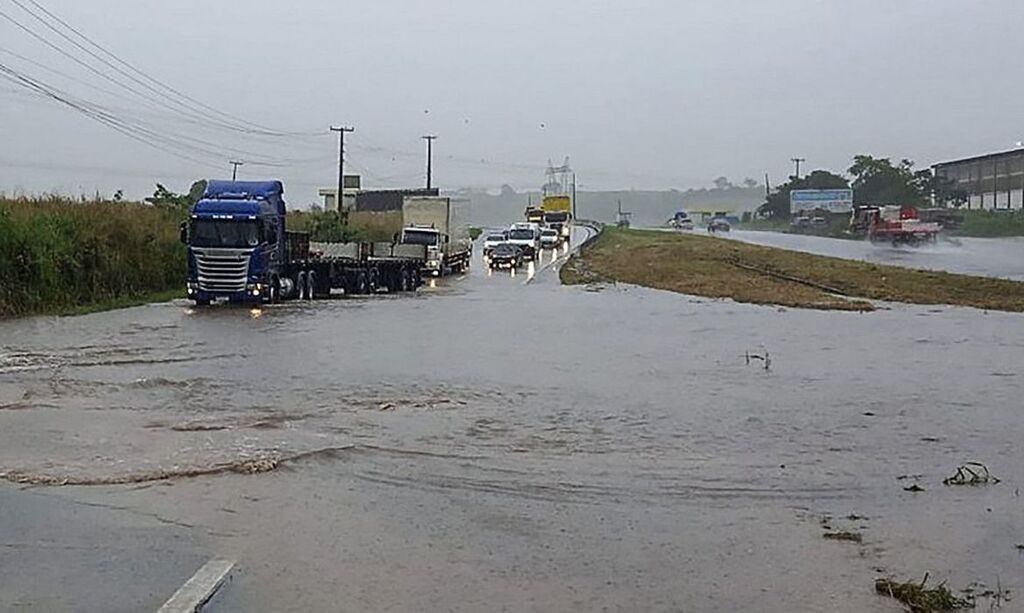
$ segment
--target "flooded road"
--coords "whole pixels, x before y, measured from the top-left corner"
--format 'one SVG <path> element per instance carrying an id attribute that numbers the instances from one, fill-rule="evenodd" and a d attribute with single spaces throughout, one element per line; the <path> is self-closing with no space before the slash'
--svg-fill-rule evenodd
<path id="1" fill-rule="evenodd" d="M 915 247 L 893 247 L 887 243 L 874 244 L 866 240 L 860 241 L 766 231 L 735 230 L 722 237 L 756 244 L 836 257 L 914 268 L 945 271 L 972 275 L 997 277 L 1024 281 L 1024 237 L 1000 238 L 941 237 L 937 243 Z"/>
<path id="2" fill-rule="evenodd" d="M 896 306 L 871 314 L 803 311 L 735 304 L 631 287 L 567 288 L 559 285 L 555 266 L 537 266 L 533 274 L 489 273 L 478 263 L 469 274 L 407 296 L 287 304 L 261 309 L 191 309 L 182 301 L 73 318 L 0 321 L 0 470 L 9 482 L 43 483 L 46 493 L 187 527 L 203 554 L 239 560 L 232 582 L 211 602 L 210 611 L 488 610 L 898 611 L 873 593 L 873 578 L 886 573 L 964 586 L 974 581 L 1021 590 L 1024 559 L 1013 545 L 1024 540 L 1024 503 L 1017 493 L 1024 470 L 1021 360 L 1024 338 L 1021 316 L 954 308 Z M 992 487 L 948 488 L 940 482 L 967 460 L 984 461 L 1004 482 Z M 864 545 L 825 541 L 822 525 L 863 532 Z M 0 608 L 11 607 L 12 586 L 0 577 Z M 746 354 L 772 357 L 769 370 Z M 0 564 L 18 560 L 0 547 Z M 154 608 L 170 595 L 153 590 Z M 925 492 L 903 491 L 916 481 Z M 89 574 L 87 566 L 63 571 Z"/>

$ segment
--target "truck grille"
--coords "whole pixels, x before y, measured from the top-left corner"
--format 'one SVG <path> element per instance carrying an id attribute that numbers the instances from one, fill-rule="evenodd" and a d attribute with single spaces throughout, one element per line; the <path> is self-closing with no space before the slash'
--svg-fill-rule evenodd
<path id="1" fill-rule="evenodd" d="M 247 283 L 249 262 L 253 249 L 203 248 L 193 248 L 197 267 L 199 288 L 204 291 L 217 292 L 235 292 L 244 291 Z"/>

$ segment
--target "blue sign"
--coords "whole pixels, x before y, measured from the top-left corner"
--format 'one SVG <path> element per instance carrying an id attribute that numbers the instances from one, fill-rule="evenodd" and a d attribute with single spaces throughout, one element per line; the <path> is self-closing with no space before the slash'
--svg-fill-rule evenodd
<path id="1" fill-rule="evenodd" d="M 793 190 L 790 195 L 791 214 L 816 210 L 823 210 L 834 213 L 845 213 L 853 210 L 853 189 L 832 189 L 830 190 Z"/>

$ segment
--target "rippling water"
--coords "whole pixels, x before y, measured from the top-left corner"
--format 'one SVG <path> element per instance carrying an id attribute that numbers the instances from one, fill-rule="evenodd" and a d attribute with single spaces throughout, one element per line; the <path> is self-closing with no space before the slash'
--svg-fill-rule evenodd
<path id="1" fill-rule="evenodd" d="M 759 597 L 766 610 L 886 610 L 869 592 L 875 566 L 918 575 L 927 569 L 960 582 L 1000 575 L 1004 587 L 1021 561 L 1010 547 L 984 544 L 1012 540 L 1023 529 L 1015 488 L 1024 470 L 1021 361 L 1024 335 L 1021 316 L 952 308 L 897 306 L 871 314 L 829 313 L 741 305 L 628 287 L 589 291 L 560 287 L 552 269 L 541 270 L 534 281 L 475 269 L 468 278 L 447 280 L 415 297 L 345 300 L 264 308 L 195 310 L 180 302 L 73 318 L 42 318 L 0 322 L 0 471 L 22 475 L 103 479 L 154 476 L 259 457 L 287 458 L 324 448 L 345 451 L 286 462 L 285 470 L 216 492 L 196 481 L 174 486 L 175 506 L 209 508 L 207 524 L 235 535 L 227 541 L 250 558 L 279 553 L 294 564 L 306 556 L 279 544 L 267 516 L 293 517 L 296 542 L 329 558 L 337 554 L 322 540 L 338 506 L 387 522 L 348 519 L 378 538 L 350 535 L 354 550 L 367 557 L 378 546 L 389 562 L 344 567 L 361 589 L 354 603 L 409 609 L 476 602 L 511 603 L 532 595 L 554 608 L 587 608 L 595 604 L 732 611 Z M 867 557 L 820 539 L 819 519 L 863 514 Z M 969 492 L 939 484 L 960 461 L 984 460 L 1005 484 Z M 477 577 L 419 601 L 412 596 L 425 580 L 444 583 L 453 577 Z M 330 602 L 332 593 L 309 588 L 304 597 L 275 603 L 315 608 Z M 165 491 L 131 494 L 134 505 L 166 505 Z M 217 519 L 217 504 L 244 515 L 247 523 Z M 473 563 L 448 545 L 497 556 Z M 916 496 L 902 491 L 909 474 L 929 490 Z M 391 596 L 369 595 L 389 572 Z M 771 369 L 745 358 L 748 353 L 771 355 Z M 401 541 L 423 558 L 395 565 L 404 556 Z M 564 588 L 576 577 L 582 595 L 575 600 Z M 800 578 L 837 582 L 814 590 Z M 270 598 L 255 579 L 243 587 Z M 260 501 L 237 506 L 243 494 Z"/>

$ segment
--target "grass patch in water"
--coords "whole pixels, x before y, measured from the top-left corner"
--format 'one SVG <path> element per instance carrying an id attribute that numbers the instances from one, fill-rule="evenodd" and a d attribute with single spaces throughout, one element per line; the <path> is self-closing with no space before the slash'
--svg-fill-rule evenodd
<path id="1" fill-rule="evenodd" d="M 613 281 L 714 298 L 729 298 L 739 302 L 829 310 L 870 311 L 875 307 L 867 300 L 874 300 L 920 304 L 946 304 L 1015 312 L 1024 312 L 1024 283 L 998 279 L 904 268 L 816 255 L 696 235 L 607 227 L 600 237 L 561 268 L 562 283 L 573 284 Z"/>
<path id="2" fill-rule="evenodd" d="M 827 532 L 823 534 L 823 538 L 830 540 L 844 541 L 862 543 L 863 538 L 861 533 L 849 531 L 837 531 L 833 532 Z"/>
<path id="3" fill-rule="evenodd" d="M 973 608 L 973 604 L 968 600 L 956 596 L 941 584 L 933 588 L 926 588 L 927 574 L 921 583 L 909 582 L 901 583 L 889 578 L 878 578 L 875 583 L 875 589 L 878 594 L 885 595 L 897 600 L 907 607 L 911 613 L 936 613 Z"/>

